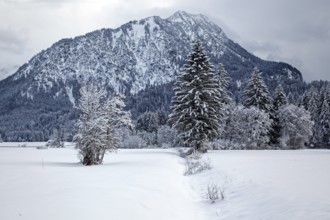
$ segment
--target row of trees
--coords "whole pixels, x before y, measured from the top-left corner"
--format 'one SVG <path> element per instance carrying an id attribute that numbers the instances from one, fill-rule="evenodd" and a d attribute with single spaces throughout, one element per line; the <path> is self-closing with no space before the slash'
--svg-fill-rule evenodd
<path id="1" fill-rule="evenodd" d="M 311 143 L 313 147 L 330 147 L 330 111 L 329 107 L 330 99 L 330 84 L 326 84 L 317 89 L 313 86 L 308 90 L 304 93 L 299 104 L 302 107 L 310 112 L 312 120 L 315 122 L 313 128 L 313 134 L 312 138 Z"/>
<path id="2" fill-rule="evenodd" d="M 206 152 L 208 148 L 219 149 L 292 149 L 304 147 L 313 133 L 317 133 L 324 144 L 329 142 L 330 117 L 328 105 L 330 94 L 329 89 L 324 89 L 322 96 L 315 98 L 313 89 L 307 93 L 299 107 L 294 102 L 294 98 L 286 96 L 281 86 L 278 87 L 272 97 L 269 92 L 258 69 L 255 69 L 242 94 L 243 100 L 242 105 L 236 105 L 228 89 L 230 80 L 224 66 L 220 64 L 218 70 L 214 72 L 214 68 L 209 62 L 200 42 L 196 42 L 193 47 L 183 71 L 176 79 L 171 108 L 172 113 L 168 116 L 165 111 L 155 112 L 146 112 L 139 117 L 136 122 L 135 130 L 132 129 L 131 116 L 124 108 L 123 96 L 109 96 L 105 90 L 92 86 L 83 86 L 80 91 L 81 96 L 79 104 L 80 116 L 77 123 L 78 131 L 74 139 L 77 144 L 83 165 L 101 164 L 106 151 L 114 151 L 120 145 L 129 148 L 156 146 L 160 147 L 167 146 L 185 146 L 193 148 L 197 151 Z M 316 99 L 318 115 L 309 114 L 312 108 Z M 321 128 L 315 126 L 316 117 Z"/>
<path id="3" fill-rule="evenodd" d="M 221 139 L 223 141 L 227 143 L 227 147 L 237 146 L 247 149 L 284 148 L 299 148 L 304 146 L 308 141 L 312 133 L 313 122 L 308 111 L 289 103 L 281 87 L 278 87 L 272 99 L 258 69 L 255 69 L 243 92 L 243 106 L 239 106 L 235 107 L 228 93 L 229 78 L 224 68 L 221 64 L 216 75 L 204 52 L 200 42 L 196 42 L 183 72 L 179 75 L 175 84 L 174 92 L 175 92 L 172 103 L 172 113 L 169 120 L 178 133 L 178 138 L 183 145 L 193 147 L 196 151 L 206 152 L 208 147 L 207 143 Z"/>

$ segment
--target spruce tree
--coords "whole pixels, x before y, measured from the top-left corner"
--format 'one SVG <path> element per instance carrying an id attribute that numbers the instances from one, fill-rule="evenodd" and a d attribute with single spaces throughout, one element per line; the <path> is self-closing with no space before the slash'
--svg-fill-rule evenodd
<path id="1" fill-rule="evenodd" d="M 255 68 L 252 74 L 251 78 L 248 82 L 243 93 L 244 98 L 243 103 L 246 108 L 255 107 L 266 112 L 269 112 L 270 108 L 271 99 L 270 98 L 268 89 L 263 80 L 261 76 L 261 74 L 257 68 Z"/>
<path id="2" fill-rule="evenodd" d="M 323 104 L 321 108 L 321 112 L 319 122 L 320 128 L 321 126 L 320 133 L 320 141 L 323 146 L 321 147 L 329 147 L 330 145 L 330 111 L 329 104 L 327 99 L 324 99 Z"/>
<path id="3" fill-rule="evenodd" d="M 232 98 L 231 100 L 230 94 L 228 90 L 229 85 L 231 80 L 223 64 L 221 63 L 220 63 L 217 76 L 219 81 L 219 87 L 220 97 L 221 101 L 225 107 L 229 108 L 229 107 L 232 103 Z"/>
<path id="4" fill-rule="evenodd" d="M 288 104 L 293 104 L 294 105 L 295 104 L 295 100 L 294 96 L 290 91 L 287 97 L 287 100 Z"/>
<path id="5" fill-rule="evenodd" d="M 281 107 L 286 105 L 288 101 L 284 93 L 283 88 L 280 84 L 276 89 L 275 92 L 273 99 L 272 106 L 270 113 L 270 117 L 272 120 L 272 124 L 270 132 L 270 142 L 274 145 L 278 145 L 280 140 L 281 134 L 281 124 L 280 124 L 278 112 Z"/>
<path id="6" fill-rule="evenodd" d="M 221 128 L 221 133 L 224 134 L 223 131 L 227 125 L 231 112 L 233 108 L 233 101 L 228 90 L 231 78 L 229 77 L 227 72 L 224 66 L 221 62 L 220 64 L 216 75 L 218 78 L 220 96 L 220 100 L 223 107 L 223 112 L 220 113 L 224 115 L 220 115 L 221 122 L 223 126 Z M 218 138 L 225 138 L 222 136 Z"/>
<path id="7" fill-rule="evenodd" d="M 313 87 L 309 90 L 308 95 L 309 100 L 308 103 L 308 111 L 310 112 L 311 118 L 314 123 L 313 130 L 313 135 L 311 141 L 312 145 L 316 146 L 320 142 L 318 133 L 319 129 L 319 115 L 320 111 L 319 100 L 319 94 L 315 87 Z"/>
<path id="8" fill-rule="evenodd" d="M 299 103 L 299 107 L 303 107 L 305 110 L 308 110 L 308 106 L 309 98 L 308 93 L 309 92 L 305 91 L 301 98 Z"/>
<path id="9" fill-rule="evenodd" d="M 204 143 L 219 136 L 220 132 L 221 120 L 223 116 L 223 104 L 221 103 L 218 79 L 217 79 L 207 57 L 204 52 L 201 42 L 198 41 L 193 45 L 192 52 L 189 56 L 183 72 L 179 74 L 176 80 L 174 90 L 175 93 L 172 99 L 170 122 L 178 132 L 178 138 L 187 146 L 189 146 L 200 152 L 206 152 L 207 150 Z"/>
<path id="10" fill-rule="evenodd" d="M 287 104 L 288 101 L 286 96 L 283 90 L 283 88 L 280 84 L 276 89 L 274 95 L 272 105 L 272 107 L 274 111 L 278 111 L 280 107 L 281 107 Z"/>

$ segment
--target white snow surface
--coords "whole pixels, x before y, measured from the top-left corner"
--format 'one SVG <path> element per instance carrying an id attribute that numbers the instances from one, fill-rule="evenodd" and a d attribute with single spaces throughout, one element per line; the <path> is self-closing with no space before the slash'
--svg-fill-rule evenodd
<path id="1" fill-rule="evenodd" d="M 103 165 L 98 166 L 84 167 L 78 163 L 77 152 L 71 147 L 60 149 L 46 149 L 40 150 L 30 147 L 23 148 L 2 146 L 17 146 L 17 144 L 0 143 L 0 172 L 1 176 L 0 185 L 0 219 L 55 220 L 89 219 L 140 220 L 181 220 L 246 219 L 256 220 L 260 219 L 321 220 L 330 219 L 330 174 L 328 170 L 330 166 L 330 151 L 324 150 L 276 151 L 213 151 L 203 156 L 210 158 L 213 168 L 204 172 L 190 176 L 183 176 L 184 162 L 173 149 L 155 149 L 121 150 L 114 154 L 107 154 Z M 211 183 L 216 184 L 224 189 L 225 200 L 211 203 L 205 197 L 207 185 Z"/>
<path id="2" fill-rule="evenodd" d="M 211 204 L 205 199 L 200 201 L 200 205 L 206 210 L 207 218 L 211 220 L 216 219 L 236 220 L 240 219 L 257 220 L 311 220 L 320 219 L 325 220 L 330 219 L 330 173 L 328 169 L 330 165 L 330 150 L 308 150 L 286 151 L 215 151 L 211 152 L 206 155 L 212 163 L 213 169 L 204 172 L 190 177 L 194 190 L 205 196 L 208 184 L 215 184 L 224 189 L 225 200 Z"/>
<path id="3" fill-rule="evenodd" d="M 1 175 L 0 188 L 0 219 L 7 220 L 23 219 L 32 220 L 53 220 L 94 219 L 101 220 L 105 219 L 124 220 L 181 220 L 204 219 L 198 205 L 195 201 L 197 197 L 189 186 L 187 179 L 183 175 L 183 159 L 178 157 L 174 150 L 121 150 L 116 154 L 108 154 L 105 159 L 104 164 L 99 166 L 84 167 L 77 162 L 77 151 L 71 148 L 38 150 L 33 148 L 2 148 L 0 150 L 0 171 Z"/>

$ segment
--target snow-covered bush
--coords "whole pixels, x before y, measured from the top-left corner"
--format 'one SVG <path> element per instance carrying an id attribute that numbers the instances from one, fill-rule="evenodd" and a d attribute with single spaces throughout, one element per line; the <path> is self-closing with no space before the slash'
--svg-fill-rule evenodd
<path id="1" fill-rule="evenodd" d="M 209 143 L 210 149 L 215 150 L 237 150 L 242 149 L 242 145 L 237 142 L 232 142 L 228 140 L 221 139 L 217 139 Z"/>
<path id="2" fill-rule="evenodd" d="M 60 133 L 58 129 L 54 129 L 52 134 L 50 138 L 51 139 L 47 141 L 46 145 L 47 147 L 56 148 L 63 148 L 64 146 L 64 142 L 62 140 Z"/>
<path id="3" fill-rule="evenodd" d="M 284 107 L 279 110 L 279 117 L 280 123 L 282 127 L 281 136 L 281 140 L 280 140 L 282 148 L 287 149 L 294 149 L 303 148 L 305 144 L 309 142 L 309 140 L 313 133 L 312 129 L 314 124 L 308 111 L 304 109 L 291 104 Z"/>
<path id="4" fill-rule="evenodd" d="M 27 146 L 27 144 L 25 143 L 17 145 L 20 147 L 26 148 Z"/>
<path id="5" fill-rule="evenodd" d="M 240 144 L 242 149 L 264 149 L 268 147 L 269 137 L 269 132 L 271 125 L 272 120 L 270 119 L 269 114 L 265 112 L 254 107 L 248 108 L 243 108 L 239 106 L 233 111 L 229 120 L 228 125 L 225 130 L 225 135 L 226 139 L 229 143 Z"/>
<path id="6" fill-rule="evenodd" d="M 129 135 L 131 136 L 127 136 L 123 141 L 122 144 L 123 148 L 128 148 L 132 149 L 137 148 L 146 148 L 147 146 L 147 144 L 140 136 L 136 135 Z"/>
<path id="7" fill-rule="evenodd" d="M 224 189 L 220 187 L 215 184 L 209 184 L 207 187 L 207 195 L 206 193 L 207 199 L 208 199 L 213 203 L 218 200 L 221 199 L 219 200 L 224 200 Z"/>
<path id="8" fill-rule="evenodd" d="M 202 157 L 200 153 L 198 152 L 196 152 L 186 157 L 186 163 L 184 173 L 184 175 L 191 175 L 202 172 L 202 171 L 211 169 L 212 168 L 210 159 L 209 158 L 205 159 L 202 159 Z"/>
<path id="9" fill-rule="evenodd" d="M 158 130 L 157 137 L 157 143 L 159 147 L 165 147 L 163 146 L 173 147 L 176 142 L 176 133 L 175 129 L 170 127 L 166 125 L 162 125 Z"/>
<path id="10" fill-rule="evenodd" d="M 47 140 L 46 147 L 57 148 L 63 148 L 64 146 L 64 142 L 63 142 L 58 139 L 52 139 L 48 141 Z"/>
<path id="11" fill-rule="evenodd" d="M 141 131 L 137 132 L 137 135 L 142 139 L 143 139 L 147 146 L 156 146 L 157 144 L 157 134 L 154 132 Z"/>

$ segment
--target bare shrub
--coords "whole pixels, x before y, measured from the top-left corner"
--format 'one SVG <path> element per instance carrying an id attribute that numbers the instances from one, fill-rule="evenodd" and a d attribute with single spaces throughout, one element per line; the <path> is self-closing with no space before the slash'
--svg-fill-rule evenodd
<path id="1" fill-rule="evenodd" d="M 207 195 L 206 193 L 207 199 L 208 199 L 212 202 L 210 203 L 215 203 L 215 201 L 220 200 L 218 199 L 223 200 L 224 200 L 225 196 L 224 198 L 224 189 L 220 187 L 215 184 L 209 184 L 207 188 Z"/>
<path id="2" fill-rule="evenodd" d="M 179 155 L 180 157 L 185 158 L 192 154 L 194 152 L 193 148 L 180 148 L 178 149 Z"/>
<path id="3" fill-rule="evenodd" d="M 186 158 L 186 164 L 185 168 L 184 175 L 191 175 L 202 172 L 202 171 L 211 169 L 212 168 L 210 159 L 208 157 L 206 160 L 202 160 L 200 155 L 194 154 L 193 154 Z"/>
<path id="4" fill-rule="evenodd" d="M 27 144 L 25 143 L 21 144 L 20 144 L 17 146 L 25 148 L 26 146 L 27 148 Z"/>
<path id="5" fill-rule="evenodd" d="M 147 145 L 146 141 L 139 136 L 137 135 L 130 135 L 132 136 L 128 136 L 123 140 L 122 144 L 123 148 L 127 148 L 131 149 L 138 148 L 146 148 L 147 146 Z"/>

